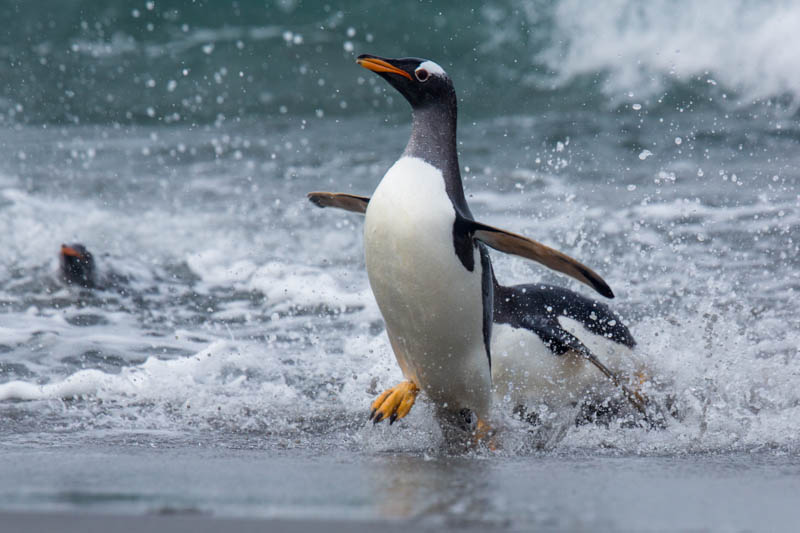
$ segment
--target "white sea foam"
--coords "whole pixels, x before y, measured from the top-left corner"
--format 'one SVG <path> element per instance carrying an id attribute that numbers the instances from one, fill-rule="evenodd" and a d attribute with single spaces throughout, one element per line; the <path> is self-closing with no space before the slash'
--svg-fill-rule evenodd
<path id="1" fill-rule="evenodd" d="M 589 3 L 573 0 L 558 1 L 553 13 L 553 32 L 549 45 L 536 56 L 556 73 L 557 83 L 564 85 L 577 76 L 609 72 L 604 91 L 618 103 L 629 102 L 631 92 L 636 99 L 659 97 L 671 80 L 723 86 L 727 89 L 741 93 L 743 102 L 789 94 L 797 103 L 800 84 L 800 34 L 796 31 L 800 13 L 800 6 L 795 2 L 779 1 L 751 2 L 744 0 L 729 2 L 705 2 L 658 0 L 643 2 L 632 0 L 615 0 L 611 2 Z"/>
<path id="2" fill-rule="evenodd" d="M 240 289 L 261 291 L 272 304 L 281 304 L 281 309 L 290 306 L 312 306 L 325 305 L 334 309 L 353 307 L 369 307 L 375 309 L 371 295 L 363 283 L 363 276 L 357 276 L 357 288 L 341 282 L 349 277 L 347 269 L 321 268 L 280 261 L 271 261 L 262 265 L 257 265 L 249 260 L 241 260 L 228 264 L 221 256 L 220 250 L 208 250 L 201 253 L 189 255 L 187 263 L 207 283 L 220 286 L 229 285 Z"/>

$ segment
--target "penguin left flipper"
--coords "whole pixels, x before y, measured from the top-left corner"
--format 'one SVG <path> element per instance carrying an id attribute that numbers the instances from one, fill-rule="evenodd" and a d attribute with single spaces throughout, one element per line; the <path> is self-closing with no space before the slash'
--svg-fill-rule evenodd
<path id="1" fill-rule="evenodd" d="M 527 258 L 537 262 L 551 269 L 565 274 L 586 284 L 607 298 L 614 298 L 614 294 L 606 282 L 595 272 L 590 268 L 563 253 L 524 236 L 468 219 L 463 218 L 463 223 L 470 227 L 474 238 L 495 249 L 503 252 Z"/>
<path id="2" fill-rule="evenodd" d="M 385 391 L 374 401 L 372 405 L 369 419 L 375 424 L 380 422 L 385 419 L 389 419 L 390 426 L 397 420 L 406 416 L 414 404 L 420 389 L 413 381 L 404 381 L 399 384 Z"/>
<path id="3" fill-rule="evenodd" d="M 320 208 L 329 207 L 333 207 L 342 209 L 353 212 L 365 214 L 369 200 L 369 197 L 354 195 L 346 193 L 316 192 L 312 192 L 307 195 L 309 200 Z"/>

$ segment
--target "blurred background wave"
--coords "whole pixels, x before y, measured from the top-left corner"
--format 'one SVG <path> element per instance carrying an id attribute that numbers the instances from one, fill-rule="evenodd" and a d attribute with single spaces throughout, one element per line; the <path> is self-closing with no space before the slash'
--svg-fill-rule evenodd
<path id="1" fill-rule="evenodd" d="M 800 20 L 800 3 L 783 0 L 713 2 L 612 0 L 607 2 L 495 0 L 471 8 L 458 1 L 418 2 L 408 6 L 385 0 L 357 0 L 339 4 L 285 0 L 219 2 L 164 0 L 127 1 L 55 0 L 0 2 L 0 20 L 7 21 L 0 35 L 0 123 L 205 123 L 247 117 L 265 118 L 288 113 L 307 116 L 360 114 L 386 88 L 375 79 L 355 70 L 352 60 L 363 51 L 387 56 L 418 55 L 439 58 L 457 82 L 460 97 L 470 102 L 466 116 L 525 113 L 574 108 L 611 112 L 629 103 L 649 104 L 649 109 L 710 108 L 734 112 L 756 108 L 777 116 L 795 115 L 800 94 L 800 35 L 793 21 Z M 393 109 L 405 111 L 404 104 L 395 100 Z"/>

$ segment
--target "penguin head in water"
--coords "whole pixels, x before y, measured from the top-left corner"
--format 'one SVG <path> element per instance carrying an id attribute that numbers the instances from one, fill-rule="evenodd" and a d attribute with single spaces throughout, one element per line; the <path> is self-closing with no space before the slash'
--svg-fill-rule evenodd
<path id="1" fill-rule="evenodd" d="M 87 288 L 95 287 L 95 263 L 92 255 L 82 244 L 72 244 L 70 245 L 62 244 L 60 254 L 60 271 L 62 277 L 67 284 L 76 285 Z"/>
<path id="2" fill-rule="evenodd" d="M 452 81 L 443 69 L 433 61 L 417 58 L 403 58 L 395 59 L 383 58 L 367 54 L 361 54 L 357 59 L 357 63 L 361 66 L 375 72 L 383 78 L 406 98 L 414 110 L 421 109 L 431 106 L 441 106 L 456 107 L 456 96 Z"/>

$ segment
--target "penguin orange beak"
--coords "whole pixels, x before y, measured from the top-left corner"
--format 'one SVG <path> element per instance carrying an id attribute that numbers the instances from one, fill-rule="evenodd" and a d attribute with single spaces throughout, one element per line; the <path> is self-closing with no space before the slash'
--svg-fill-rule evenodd
<path id="1" fill-rule="evenodd" d="M 79 258 L 83 257 L 82 254 L 73 248 L 68 246 L 64 244 L 62 244 L 61 249 L 61 254 L 67 256 L 77 257 Z"/>
<path id="2" fill-rule="evenodd" d="M 357 60 L 357 64 L 374 72 L 379 73 L 386 72 L 401 75 L 413 81 L 411 75 L 407 72 L 394 66 L 385 60 L 374 57 L 361 55 Z"/>

